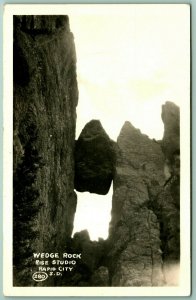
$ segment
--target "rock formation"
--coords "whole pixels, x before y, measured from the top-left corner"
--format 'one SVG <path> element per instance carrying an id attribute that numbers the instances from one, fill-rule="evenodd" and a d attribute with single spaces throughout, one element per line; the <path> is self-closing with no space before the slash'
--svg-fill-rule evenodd
<path id="1" fill-rule="evenodd" d="M 109 138 L 98 120 L 93 120 L 86 125 L 75 143 L 76 108 L 78 96 L 76 76 L 76 59 L 74 43 L 67 16 L 14 16 L 14 129 L 13 134 L 14 208 L 13 240 L 14 246 L 14 286 L 39 285 L 31 279 L 29 272 L 33 263 L 32 252 L 60 252 L 81 253 L 82 257 L 72 274 L 64 273 L 63 278 L 48 279 L 41 285 L 50 286 L 153 286 L 170 285 L 168 271 L 172 264 L 178 264 L 180 259 L 180 170 L 179 107 L 168 101 L 162 108 L 162 118 L 165 130 L 162 141 L 151 140 L 128 122 L 124 124 L 116 144 Z M 71 238 L 76 207 L 76 197 L 74 189 L 106 195 L 113 179 L 113 190 L 112 215 L 108 241 L 91 242 L 87 230 L 76 234 Z"/>
<path id="2" fill-rule="evenodd" d="M 179 107 L 177 106 L 173 103 L 168 101 L 163 105 L 162 106 L 162 112 L 161 116 L 164 124 L 164 135 L 162 141 L 162 148 L 165 155 L 167 159 L 172 161 L 174 158 L 175 154 L 178 155 L 180 154 L 180 114 Z"/>
<path id="3" fill-rule="evenodd" d="M 77 262 L 77 263 L 74 267 L 74 272 L 68 273 L 64 273 L 60 282 L 58 279 L 58 285 L 67 286 L 109 286 L 109 279 L 108 268 L 103 265 L 104 264 L 103 260 L 105 256 L 105 241 L 101 239 L 97 242 L 98 241 L 91 241 L 87 229 L 82 231 L 74 234 L 74 236 L 69 242 L 68 246 L 70 253 L 80 253 L 81 257 Z"/>
<path id="4" fill-rule="evenodd" d="M 157 190 L 160 186 L 164 184 L 164 176 L 163 172 L 164 162 L 164 157 L 159 144 L 154 141 L 149 139 L 146 135 L 141 134 L 140 130 L 136 129 L 127 121 L 121 131 L 117 141 L 119 149 L 117 157 L 116 170 L 113 186 L 114 189 L 112 207 L 112 218 L 110 226 L 109 247 L 109 255 L 110 283 L 114 286 L 141 286 L 164 285 L 164 280 L 162 270 L 162 257 L 159 220 L 153 211 L 147 207 L 151 199 L 149 189 Z"/>
<path id="5" fill-rule="evenodd" d="M 64 245 L 67 238 L 71 236 L 76 205 L 76 196 L 74 192 L 74 151 L 76 116 L 76 108 L 78 97 L 78 91 L 76 77 L 76 57 L 73 37 L 69 27 L 69 21 L 67 16 L 14 16 L 14 43 L 13 47 L 14 59 L 14 131 L 13 135 L 14 149 L 14 182 L 21 182 L 20 189 L 15 188 L 14 197 L 14 210 L 15 214 L 14 223 L 14 251 L 16 276 L 14 277 L 15 285 L 27 285 L 29 276 L 24 277 L 18 276 L 18 268 L 25 269 L 23 262 L 17 260 L 25 253 L 32 255 L 33 251 L 45 251 L 49 252 L 60 251 Z M 28 220 L 22 219 L 25 214 L 27 219 L 33 213 L 31 203 L 34 211 L 37 204 L 36 219 L 28 225 Z M 23 235 L 27 232 L 32 231 L 32 237 Z M 28 201 L 29 197 L 34 200 L 33 204 Z M 30 160 L 27 160 L 30 152 Z"/>
<path id="6" fill-rule="evenodd" d="M 112 218 L 110 226 L 110 233 L 108 241 L 108 258 L 109 264 L 110 284 L 114 286 L 159 286 L 164 285 L 177 284 L 178 279 L 174 278 L 172 283 L 169 274 L 169 269 L 174 265 L 179 264 L 180 256 L 180 187 L 179 144 L 179 108 L 172 103 L 168 102 L 162 107 L 162 116 L 165 128 L 163 140 L 159 142 L 151 140 L 128 122 L 127 121 L 123 127 L 117 141 L 118 148 L 116 169 L 113 186 L 114 190 L 112 208 Z M 167 166 L 169 176 L 164 172 Z"/>
<path id="7" fill-rule="evenodd" d="M 91 266 L 87 281 L 83 284 L 90 286 L 155 286 L 176 285 L 179 279 L 175 277 L 172 268 L 178 264 L 180 260 L 180 197 L 179 193 L 180 183 L 179 178 L 180 174 L 179 157 L 179 108 L 172 103 L 166 102 L 162 109 L 163 109 L 162 117 L 164 122 L 165 131 L 163 140 L 158 142 L 143 134 L 130 123 L 126 121 L 117 140 L 117 144 L 112 148 L 116 151 L 115 169 L 113 181 L 112 217 L 110 225 L 109 238 L 101 244 L 98 242 L 93 246 L 86 234 L 80 232 L 78 236 L 86 257 L 83 264 Z M 92 165 L 96 165 L 98 157 L 94 156 L 93 164 L 89 164 L 86 174 L 86 181 L 91 173 Z M 86 153 L 83 148 L 78 145 L 77 151 L 82 154 L 79 163 Z M 86 160 L 91 159 L 92 153 L 96 151 L 96 147 L 93 151 L 88 153 L 85 157 Z M 87 125 L 87 129 L 92 127 L 91 122 Z M 88 142 L 88 130 L 86 130 L 86 137 Z M 99 254 L 95 249 L 99 249 L 101 247 Z M 86 148 L 90 148 L 90 145 L 86 144 Z M 93 130 L 92 137 L 96 136 Z M 173 276 L 171 281 L 171 272 Z M 75 238 L 77 241 L 77 234 Z"/>
<path id="8" fill-rule="evenodd" d="M 109 136 L 105 132 L 99 120 L 93 120 L 88 123 L 85 126 L 76 142 L 75 149 L 75 186 L 76 190 L 81 192 L 88 191 L 92 193 L 103 194 L 101 195 L 107 194 L 110 188 L 111 183 L 113 178 L 115 159 L 115 149 L 114 142 L 110 140 Z"/>
<path id="9" fill-rule="evenodd" d="M 169 175 L 161 191 L 153 203 L 155 212 L 158 216 L 161 228 L 161 233 L 163 256 L 163 268 L 166 282 L 176 284 L 178 279 L 172 273 L 172 281 L 170 277 L 170 272 L 175 272 L 176 275 L 177 273 L 175 269 L 179 268 L 180 256 L 180 111 L 178 106 L 171 102 L 166 102 L 162 107 L 162 118 L 164 125 L 164 135 L 161 142 L 161 146 L 165 156 L 165 168 L 167 168 Z"/>

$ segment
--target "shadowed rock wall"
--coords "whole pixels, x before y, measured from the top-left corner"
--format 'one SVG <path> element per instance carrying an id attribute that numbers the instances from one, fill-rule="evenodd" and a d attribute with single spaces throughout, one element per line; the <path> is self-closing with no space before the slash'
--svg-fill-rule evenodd
<path id="1" fill-rule="evenodd" d="M 28 249 L 34 249 L 38 252 L 57 252 L 61 250 L 67 238 L 71 236 L 76 205 L 76 196 L 74 190 L 74 151 L 76 116 L 76 108 L 78 97 L 78 91 L 76 77 L 76 56 L 73 36 L 69 27 L 69 21 L 67 16 L 14 16 L 14 23 L 14 117 L 14 176 L 17 177 L 21 168 L 21 162 L 24 166 L 24 157 L 28 157 L 28 146 L 29 142 L 42 163 L 42 167 L 37 163 L 36 171 L 32 168 L 34 161 L 30 162 L 28 168 L 22 167 L 28 176 L 34 178 L 28 186 L 31 191 L 33 186 L 36 191 L 34 202 L 39 201 L 41 208 L 38 212 L 34 222 L 28 225 L 36 234 L 36 238 L 30 239 L 31 248 L 26 245 Z M 15 220 L 15 228 L 21 227 L 21 235 L 24 230 L 25 222 L 17 216 Z M 14 238 L 20 240 L 19 247 L 25 242 L 25 237 L 16 236 Z M 31 137 L 33 133 L 36 137 L 31 144 Z M 18 199 L 16 192 L 14 201 Z M 19 192 L 24 195 L 24 191 Z M 15 234 L 19 234 L 16 229 Z M 26 279 L 25 284 L 29 281 Z"/>

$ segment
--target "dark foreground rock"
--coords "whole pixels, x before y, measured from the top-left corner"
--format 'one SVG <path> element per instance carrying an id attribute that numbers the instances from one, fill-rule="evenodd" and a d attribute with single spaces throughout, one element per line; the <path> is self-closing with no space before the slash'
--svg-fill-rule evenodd
<path id="1" fill-rule="evenodd" d="M 81 259 L 77 260 L 77 264 L 74 267 L 74 271 L 69 274 L 64 273 L 61 279 L 61 285 L 66 286 L 109 286 L 109 275 L 108 268 L 102 264 L 104 264 L 104 259 L 106 251 L 105 246 L 105 241 L 100 239 L 99 241 L 91 241 L 87 229 L 82 231 L 74 234 L 74 237 L 70 241 L 69 250 L 72 253 L 78 253 L 81 255 Z"/>
<path id="2" fill-rule="evenodd" d="M 76 205 L 76 196 L 74 192 L 74 151 L 76 116 L 76 108 L 78 97 L 78 91 L 76 79 L 76 59 L 73 35 L 70 31 L 68 16 L 14 16 L 14 43 L 13 47 L 14 61 L 14 134 L 13 138 L 14 146 L 14 260 L 15 267 L 14 285 L 32 285 L 37 283 L 32 280 L 32 274 L 28 273 L 30 269 L 26 263 L 32 265 L 31 258 L 33 252 L 56 252 L 61 251 L 67 238 L 71 236 Z M 50 284 L 49 281 L 44 281 L 45 285 Z"/>
<path id="3" fill-rule="evenodd" d="M 75 187 L 77 191 L 81 192 L 88 191 L 94 193 L 105 195 L 109 191 L 110 187 L 113 177 L 114 172 L 115 154 L 114 142 L 108 136 L 102 126 L 99 120 L 93 120 L 86 124 L 75 144 Z"/>

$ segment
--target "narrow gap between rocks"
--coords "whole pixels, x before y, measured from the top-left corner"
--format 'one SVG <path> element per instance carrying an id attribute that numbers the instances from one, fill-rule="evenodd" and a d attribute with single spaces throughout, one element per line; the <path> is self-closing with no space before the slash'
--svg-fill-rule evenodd
<path id="1" fill-rule="evenodd" d="M 74 222 L 74 227 L 72 237 L 75 233 L 87 229 L 91 240 L 97 240 L 101 238 L 105 240 L 108 237 L 109 225 L 111 219 L 112 199 L 113 187 L 112 183 L 110 189 L 107 195 L 100 195 L 92 193 L 86 192 L 77 192 L 76 190 L 77 196 L 77 205 Z"/>

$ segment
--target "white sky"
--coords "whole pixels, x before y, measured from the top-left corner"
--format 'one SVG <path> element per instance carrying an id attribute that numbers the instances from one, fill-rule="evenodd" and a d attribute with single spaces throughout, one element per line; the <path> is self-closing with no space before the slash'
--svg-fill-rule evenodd
<path id="1" fill-rule="evenodd" d="M 161 118 L 161 105 L 168 101 L 172 101 L 181 107 L 189 100 L 190 94 L 190 64 L 189 50 L 190 46 L 189 33 L 189 6 L 185 5 L 133 5 L 119 6 L 115 5 L 97 6 L 84 6 L 79 9 L 75 9 L 68 13 L 70 21 L 71 30 L 74 34 L 77 58 L 77 76 L 79 91 L 79 101 L 77 109 L 77 137 L 87 122 L 93 119 L 99 119 L 106 131 L 112 139 L 116 140 L 123 125 L 126 120 L 130 121 L 133 125 L 151 138 L 161 139 L 163 135 L 163 126 Z M 102 196 L 86 193 L 78 193 L 78 204 L 75 219 L 74 232 L 87 228 L 93 240 L 100 236 L 107 238 L 111 206 L 112 190 L 108 196 Z"/>

